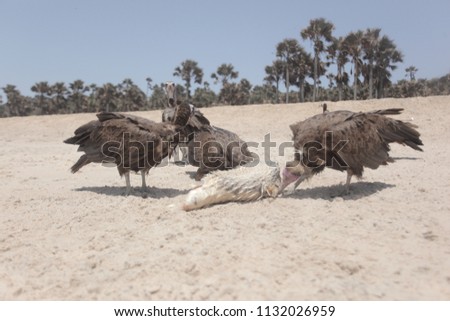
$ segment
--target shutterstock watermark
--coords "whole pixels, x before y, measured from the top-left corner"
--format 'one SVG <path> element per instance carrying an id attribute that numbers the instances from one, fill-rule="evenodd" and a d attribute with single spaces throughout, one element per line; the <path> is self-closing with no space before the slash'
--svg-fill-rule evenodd
<path id="1" fill-rule="evenodd" d="M 198 141 L 195 135 L 183 139 L 177 134 L 169 140 L 143 141 L 133 139 L 130 133 L 124 132 L 121 141 L 108 141 L 101 146 L 101 152 L 104 157 L 101 165 L 108 166 L 121 166 L 127 169 L 143 169 L 155 166 L 162 167 L 169 166 L 169 155 L 178 166 L 183 166 L 181 153 L 174 153 L 176 146 L 188 149 L 189 158 L 194 157 L 193 163 L 210 169 L 231 168 L 236 166 L 231 155 L 244 155 L 237 158 L 248 167 L 254 167 L 261 163 L 274 168 L 279 164 L 272 159 L 272 155 L 285 156 L 287 151 L 291 152 L 294 148 L 293 141 L 284 141 L 280 143 L 273 140 L 271 134 L 267 133 L 261 142 L 250 141 L 244 142 L 231 142 L 225 145 L 216 140 Z M 340 140 L 335 143 L 333 133 L 329 131 L 324 134 L 323 141 L 311 141 L 305 142 L 300 150 L 296 150 L 295 153 L 301 153 L 300 159 L 303 166 L 313 168 L 321 166 L 347 168 L 349 167 L 342 157 L 342 150 L 349 140 Z M 258 152 L 262 149 L 262 160 Z"/>

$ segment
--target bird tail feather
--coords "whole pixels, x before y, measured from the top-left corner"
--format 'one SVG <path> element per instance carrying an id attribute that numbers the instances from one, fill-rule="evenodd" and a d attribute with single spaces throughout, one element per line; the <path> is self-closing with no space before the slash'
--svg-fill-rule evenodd
<path id="1" fill-rule="evenodd" d="M 394 142 L 406 145 L 416 150 L 423 151 L 419 146 L 423 146 L 423 142 L 420 138 L 420 133 L 416 130 L 416 126 L 410 123 L 397 120 L 390 119 L 386 126 L 381 130 L 379 132 L 383 139 L 388 143 Z"/>

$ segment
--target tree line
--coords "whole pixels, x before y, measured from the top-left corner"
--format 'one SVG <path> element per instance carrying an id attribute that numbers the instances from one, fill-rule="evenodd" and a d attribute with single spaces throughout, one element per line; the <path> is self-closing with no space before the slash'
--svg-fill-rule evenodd
<path id="1" fill-rule="evenodd" d="M 344 36 L 335 36 L 333 32 L 335 28 L 333 23 L 323 18 L 310 20 L 310 24 L 299 32 L 299 38 L 286 38 L 276 45 L 276 53 L 274 59 L 270 65 L 265 66 L 265 77 L 261 85 L 252 85 L 245 77 L 239 80 L 239 73 L 231 63 L 223 63 L 210 76 L 210 80 L 221 86 L 218 94 L 210 88 L 210 83 L 204 79 L 204 72 L 196 60 L 187 59 L 174 69 L 173 75 L 182 81 L 177 86 L 179 95 L 187 99 L 199 108 L 218 105 L 237 105 L 271 103 L 287 103 L 367 99 L 390 97 L 406 97 L 450 94 L 450 74 L 436 79 L 415 79 L 418 69 L 413 65 L 405 69 L 405 78 L 394 84 L 391 80 L 392 73 L 403 60 L 403 54 L 391 38 L 382 34 L 381 28 L 371 28 L 351 32 Z M 108 111 L 130 111 L 160 109 L 165 107 L 164 83 L 155 84 L 148 76 L 146 92 L 142 90 L 130 79 L 125 79 L 119 84 L 106 83 L 102 85 L 88 84 L 81 80 L 76 80 L 71 83 L 57 82 L 51 85 L 46 81 L 39 82 L 32 86 L 33 97 L 24 96 L 14 85 L 9 84 L 2 88 L 6 101 L 0 95 L 0 117 Z M 305 48 L 305 44 L 310 44 L 313 50 L 309 53 Z"/>

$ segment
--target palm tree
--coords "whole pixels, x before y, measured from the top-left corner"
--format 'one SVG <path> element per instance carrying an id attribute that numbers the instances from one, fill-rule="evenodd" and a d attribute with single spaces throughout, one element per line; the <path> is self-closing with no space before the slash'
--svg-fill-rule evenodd
<path id="1" fill-rule="evenodd" d="M 212 73 L 211 76 L 215 83 L 221 82 L 223 88 L 226 84 L 228 84 L 230 80 L 239 78 L 239 72 L 234 70 L 234 66 L 231 64 L 226 64 L 224 63 L 218 67 L 216 73 Z"/>
<path id="2" fill-rule="evenodd" d="M 31 91 L 36 93 L 37 106 L 42 114 L 50 114 L 49 97 L 51 93 L 51 88 L 48 83 L 47 81 L 42 81 L 37 83 L 31 87 Z"/>
<path id="3" fill-rule="evenodd" d="M 5 94 L 7 99 L 6 106 L 6 116 L 25 116 L 31 111 L 27 108 L 25 98 L 20 92 L 14 85 L 9 84 L 1 88 Z"/>
<path id="4" fill-rule="evenodd" d="M 353 86 L 354 100 L 358 100 L 358 88 L 359 76 L 362 64 L 361 56 L 362 50 L 362 41 L 364 34 L 362 31 L 357 31 L 355 32 L 351 32 L 345 37 L 343 45 L 345 52 L 352 58 L 354 79 Z"/>
<path id="5" fill-rule="evenodd" d="M 216 95 L 214 91 L 210 89 L 210 87 L 209 83 L 205 81 L 202 87 L 197 88 L 194 93 L 192 103 L 197 107 L 204 107 L 211 106 L 216 100 Z"/>
<path id="6" fill-rule="evenodd" d="M 248 104 L 250 100 L 251 90 L 253 86 L 252 85 L 246 78 L 242 78 L 238 85 L 238 93 L 236 101 L 237 106 L 238 105 L 244 105 Z"/>
<path id="7" fill-rule="evenodd" d="M 167 100 L 166 95 L 164 89 L 165 85 L 166 84 L 162 83 L 160 85 L 156 84 L 152 87 L 152 93 L 150 97 L 149 98 L 149 104 L 151 109 L 159 109 L 164 108 L 165 105 Z M 181 96 L 180 92 L 178 89 L 178 84 L 177 86 L 177 93 Z"/>
<path id="8" fill-rule="evenodd" d="M 291 78 L 293 83 L 295 83 L 299 88 L 300 98 L 300 102 L 305 102 L 305 89 L 306 77 L 311 75 L 312 58 L 310 54 L 305 51 L 303 47 L 299 46 L 297 50 L 292 57 L 292 61 L 293 69 L 292 76 Z"/>
<path id="9" fill-rule="evenodd" d="M 146 79 L 147 84 L 146 91 L 146 95 L 148 99 L 149 93 L 149 91 L 152 90 L 152 82 L 153 82 L 152 78 L 148 77 Z"/>
<path id="10" fill-rule="evenodd" d="M 416 74 L 418 70 L 415 66 L 412 65 L 405 69 L 406 75 L 404 76 L 409 77 L 410 81 L 415 81 L 416 79 L 415 74 Z"/>
<path id="11" fill-rule="evenodd" d="M 261 87 L 261 85 L 257 85 L 253 87 L 251 91 L 249 103 L 252 104 L 262 104 L 278 102 L 277 100 L 278 98 L 276 94 L 275 96 L 274 90 L 274 86 L 272 85 L 268 82 L 264 83 Z"/>
<path id="12" fill-rule="evenodd" d="M 364 55 L 363 58 L 367 60 L 367 70 L 368 76 L 367 74 L 369 89 L 369 93 L 368 98 L 371 99 L 373 98 L 373 92 L 374 68 L 374 64 L 379 45 L 380 40 L 379 38 L 381 30 L 380 28 L 370 29 L 370 28 L 365 31 L 361 44 Z"/>
<path id="13" fill-rule="evenodd" d="M 278 60 L 273 61 L 271 65 L 265 67 L 265 71 L 267 75 L 264 79 L 264 80 L 270 84 L 275 84 L 276 92 L 276 103 L 279 104 L 279 84 L 283 76 L 284 70 L 284 64 L 281 60 L 277 59 Z"/>
<path id="14" fill-rule="evenodd" d="M 74 82 L 69 84 L 69 89 L 70 87 L 71 92 L 68 97 L 69 101 L 74 107 L 74 112 L 78 113 L 82 111 L 83 109 L 87 109 L 87 105 L 85 104 L 86 96 L 83 94 L 88 91 L 89 91 L 89 87 L 84 85 L 84 82 L 81 80 L 75 80 Z"/>
<path id="15" fill-rule="evenodd" d="M 284 79 L 285 77 L 286 95 L 286 103 L 289 103 L 289 98 L 290 76 L 290 71 L 293 68 L 292 63 L 292 58 L 298 51 L 300 46 L 297 40 L 291 38 L 289 39 L 285 39 L 277 45 L 276 50 L 276 56 L 280 58 L 284 62 L 285 68 L 285 72 Z"/>
<path id="16" fill-rule="evenodd" d="M 334 77 L 337 86 L 338 92 L 338 99 L 339 101 L 343 99 L 342 94 L 344 85 L 347 86 L 348 84 L 349 76 L 345 69 L 345 65 L 349 62 L 348 58 L 348 54 L 344 46 L 344 40 L 343 36 L 338 38 L 334 38 L 332 43 L 327 49 L 329 56 L 336 64 L 337 73 Z"/>
<path id="17" fill-rule="evenodd" d="M 68 93 L 67 87 L 65 86 L 64 82 L 56 82 L 51 88 L 52 95 L 53 105 L 54 108 L 56 113 L 66 113 L 67 111 L 67 101 L 66 96 Z"/>
<path id="18" fill-rule="evenodd" d="M 313 77 L 314 82 L 313 87 L 313 101 L 315 101 L 317 94 L 317 87 L 319 75 L 320 54 L 325 51 L 325 46 L 324 41 L 328 42 L 332 42 L 333 38 L 331 33 L 334 29 L 334 24 L 322 18 L 315 19 L 311 20 L 308 27 L 302 30 L 300 34 L 303 40 L 309 39 L 313 44 L 314 48 L 314 54 Z"/>
<path id="19" fill-rule="evenodd" d="M 114 85 L 110 83 L 105 83 L 102 87 L 98 88 L 97 93 L 97 99 L 99 103 L 99 110 L 97 111 L 101 111 L 105 110 L 107 112 L 113 111 L 117 109 L 118 103 L 118 99 L 119 95 L 117 91 L 117 89 Z"/>
<path id="20" fill-rule="evenodd" d="M 248 80 L 244 78 L 238 83 L 226 83 L 220 92 L 219 97 L 219 101 L 226 103 L 224 104 L 237 105 L 244 105 L 249 103 L 250 97 L 250 93 L 252 86 Z"/>
<path id="21" fill-rule="evenodd" d="M 98 87 L 96 84 L 93 83 L 89 85 L 90 94 L 89 97 L 88 108 L 88 112 L 94 112 L 99 109 L 97 103 L 97 92 L 99 88 Z"/>
<path id="22" fill-rule="evenodd" d="M 189 59 L 182 62 L 180 66 L 176 67 L 173 75 L 181 78 L 185 83 L 186 90 L 187 94 L 188 101 L 191 97 L 190 91 L 191 87 L 191 83 L 193 79 L 194 83 L 201 84 L 203 77 L 203 73 L 202 69 L 198 67 L 198 63 L 195 61 Z"/>
<path id="23" fill-rule="evenodd" d="M 239 72 L 234 70 L 234 66 L 231 64 L 223 64 L 218 67 L 216 73 L 211 73 L 211 78 L 214 79 L 214 83 L 216 84 L 220 82 L 223 85 L 219 93 L 218 98 L 220 102 L 226 105 L 231 104 L 236 100 L 236 96 L 238 92 L 238 85 L 230 81 L 239 77 Z"/>
<path id="24" fill-rule="evenodd" d="M 380 39 L 378 49 L 376 54 L 375 63 L 375 71 L 377 83 L 377 98 L 384 98 L 384 88 L 391 84 L 390 78 L 391 76 L 390 70 L 391 72 L 397 68 L 396 63 L 403 62 L 403 55 L 397 48 L 394 42 L 389 37 L 385 35 Z"/>
<path id="25" fill-rule="evenodd" d="M 121 102 L 123 107 L 122 109 L 126 111 L 137 110 L 144 109 L 145 105 L 145 95 L 142 91 L 138 86 L 134 84 L 132 80 L 128 78 L 125 78 L 122 83 L 117 86 L 121 91 Z"/>

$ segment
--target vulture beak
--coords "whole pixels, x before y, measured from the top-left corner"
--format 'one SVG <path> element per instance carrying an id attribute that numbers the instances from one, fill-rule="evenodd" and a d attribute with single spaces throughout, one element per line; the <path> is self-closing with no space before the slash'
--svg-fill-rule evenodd
<path id="1" fill-rule="evenodd" d="M 284 168 L 281 174 L 281 185 L 279 189 L 279 193 L 280 193 L 289 185 L 294 182 L 298 180 L 300 176 L 298 176 L 290 171 L 288 168 Z"/>

